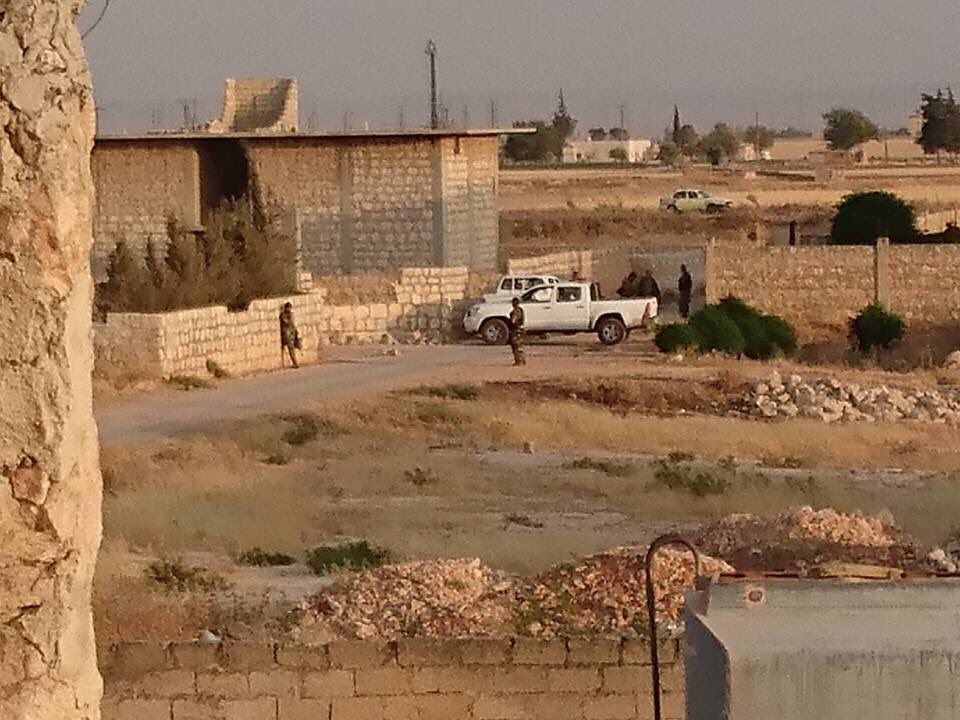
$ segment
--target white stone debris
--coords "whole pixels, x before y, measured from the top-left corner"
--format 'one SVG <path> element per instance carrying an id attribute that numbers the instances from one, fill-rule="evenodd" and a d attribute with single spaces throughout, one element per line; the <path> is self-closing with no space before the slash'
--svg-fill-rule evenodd
<path id="1" fill-rule="evenodd" d="M 845 383 L 833 378 L 805 379 L 796 374 L 785 378 L 775 370 L 766 381 L 757 384 L 745 398 L 745 411 L 754 416 L 768 419 L 801 417 L 816 419 L 829 424 L 843 422 L 885 422 L 912 421 L 960 425 L 960 388 L 920 389 L 902 389 L 885 386 L 865 387 L 855 383 Z"/>

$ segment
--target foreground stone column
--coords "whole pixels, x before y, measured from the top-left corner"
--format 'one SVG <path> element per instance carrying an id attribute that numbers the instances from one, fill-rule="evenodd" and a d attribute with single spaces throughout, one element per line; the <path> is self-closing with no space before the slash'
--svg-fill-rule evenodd
<path id="1" fill-rule="evenodd" d="M 90 600 L 94 562 L 100 538 L 101 491 L 91 396 L 91 315 L 92 283 L 89 270 L 91 236 L 92 184 L 89 161 L 94 130 L 94 106 L 82 46 L 74 22 L 83 0 L 0 0 L 0 717 L 4 720 L 92 720 L 99 717 L 101 685 L 96 666 Z"/>

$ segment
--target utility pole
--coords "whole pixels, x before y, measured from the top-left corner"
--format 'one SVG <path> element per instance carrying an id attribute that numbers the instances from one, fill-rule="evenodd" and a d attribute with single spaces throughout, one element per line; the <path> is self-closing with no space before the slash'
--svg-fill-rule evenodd
<path id="1" fill-rule="evenodd" d="M 497 107 L 495 99 L 490 99 L 490 128 L 497 128 Z"/>
<path id="2" fill-rule="evenodd" d="M 759 112 L 755 112 L 754 139 L 755 160 L 758 161 L 761 159 L 760 126 L 759 117 Z"/>
<path id="3" fill-rule="evenodd" d="M 467 130 L 470 126 L 470 113 L 468 104 L 464 104 L 463 109 L 462 121 L 463 123 L 463 129 Z"/>
<path id="4" fill-rule="evenodd" d="M 405 129 L 405 103 L 401 103 L 398 108 L 398 129 Z"/>
<path id="5" fill-rule="evenodd" d="M 440 124 L 438 101 L 437 66 L 436 67 L 437 47 L 434 41 L 429 39 L 426 49 L 426 53 L 429 58 L 430 80 L 430 125 L 431 129 L 438 129 Z"/>
<path id="6" fill-rule="evenodd" d="M 351 126 L 351 114 L 349 110 L 344 112 L 343 117 L 343 132 L 347 132 Z"/>
<path id="7" fill-rule="evenodd" d="M 619 113 L 619 127 L 625 130 L 626 128 L 625 120 L 626 110 L 625 104 L 621 103 L 618 107 Z"/>

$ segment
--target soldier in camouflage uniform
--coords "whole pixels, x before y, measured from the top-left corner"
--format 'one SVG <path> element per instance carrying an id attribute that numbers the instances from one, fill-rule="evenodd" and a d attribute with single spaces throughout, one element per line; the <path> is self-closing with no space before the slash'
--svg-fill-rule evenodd
<path id="1" fill-rule="evenodd" d="M 515 366 L 521 366 L 526 365 L 524 346 L 525 334 L 525 315 L 523 310 L 520 306 L 520 299 L 515 297 L 512 302 L 513 308 L 509 316 L 510 327 L 509 336 L 509 343 L 513 353 Z"/>
<path id="2" fill-rule="evenodd" d="M 288 353 L 294 369 L 299 368 L 299 364 L 297 358 L 297 352 L 300 348 L 301 344 L 300 336 L 295 324 L 292 304 L 288 302 L 284 304 L 279 316 L 281 348 L 281 365 L 285 364 L 284 352 Z"/>

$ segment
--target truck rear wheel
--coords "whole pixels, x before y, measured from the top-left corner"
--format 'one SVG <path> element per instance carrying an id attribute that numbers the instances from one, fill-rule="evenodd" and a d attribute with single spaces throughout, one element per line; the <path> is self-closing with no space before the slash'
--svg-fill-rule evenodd
<path id="1" fill-rule="evenodd" d="M 601 319 L 597 326 L 597 330 L 599 339 L 604 345 L 611 346 L 621 343 L 627 337 L 627 331 L 623 322 L 619 318 L 611 317 Z"/>
<path id="2" fill-rule="evenodd" d="M 480 335 L 484 342 L 489 345 L 503 345 L 507 343 L 509 339 L 509 328 L 506 322 L 498 318 L 485 321 L 480 328 Z"/>

